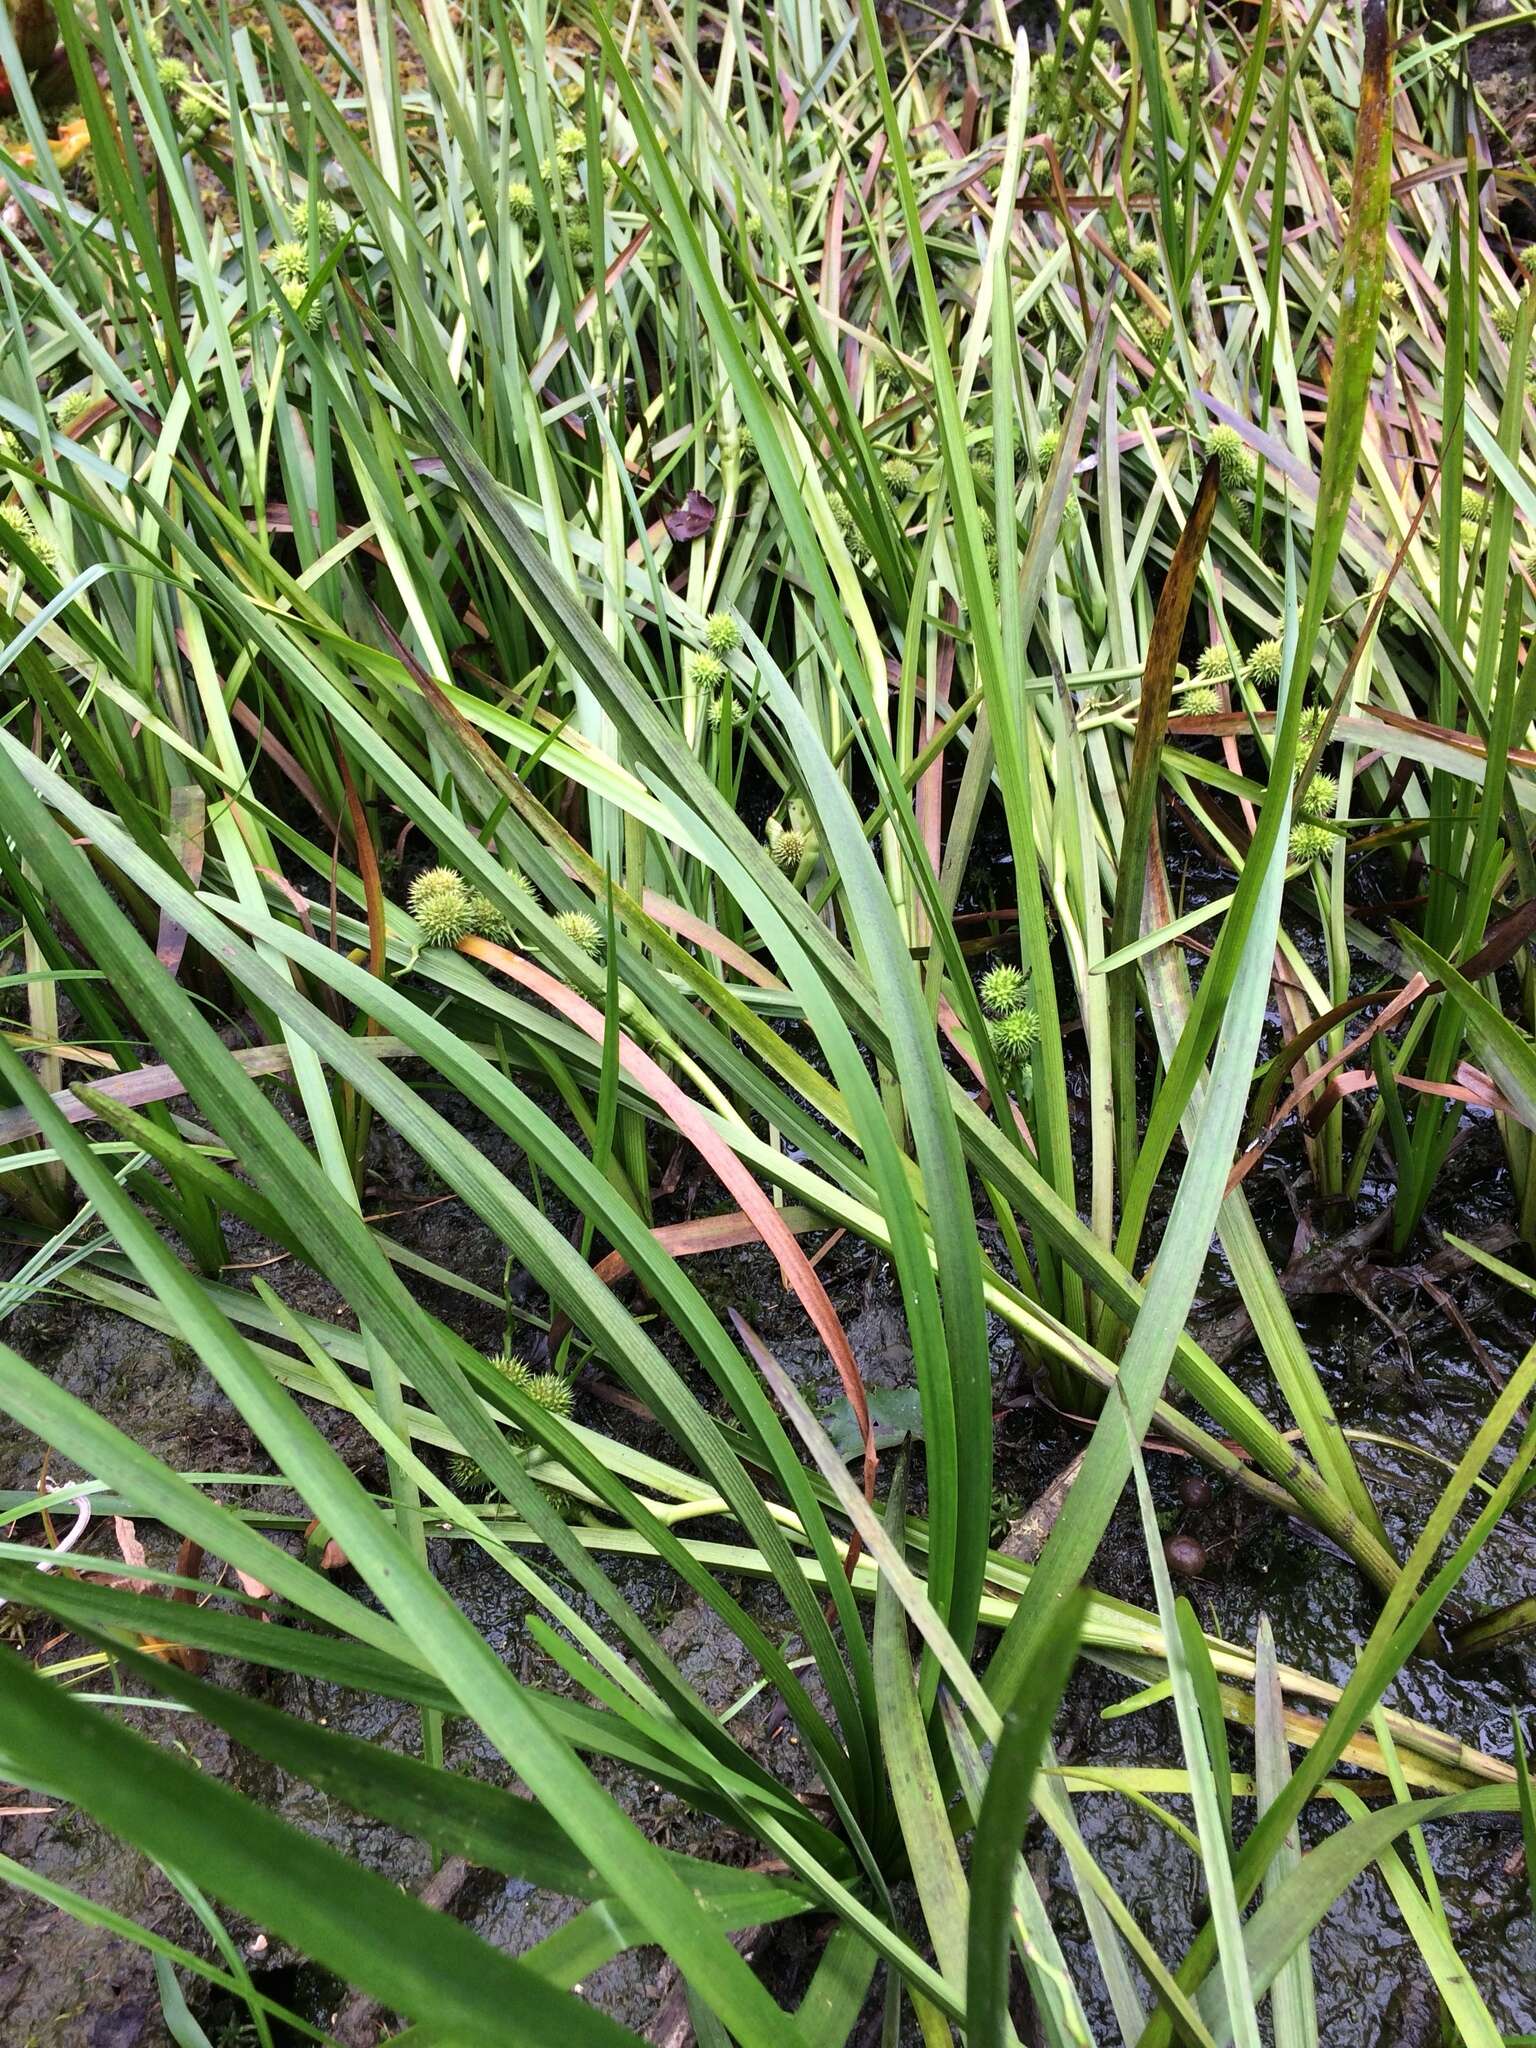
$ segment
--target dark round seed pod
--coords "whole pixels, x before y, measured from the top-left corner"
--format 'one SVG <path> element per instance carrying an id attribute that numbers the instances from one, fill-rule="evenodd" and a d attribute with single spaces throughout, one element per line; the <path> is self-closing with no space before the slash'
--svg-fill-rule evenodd
<path id="1" fill-rule="evenodd" d="M 1187 1579 L 1197 1578 L 1204 1573 L 1207 1561 L 1205 1546 L 1192 1536 L 1180 1534 L 1168 1538 L 1164 1545 L 1165 1557 L 1170 1571 L 1174 1576 Z"/>
<path id="2" fill-rule="evenodd" d="M 1188 1471 L 1180 1478 L 1178 1489 L 1180 1500 L 1185 1507 L 1191 1509 L 1203 1509 L 1209 1507 L 1213 1499 L 1213 1490 L 1207 1478 L 1199 1471 Z"/>

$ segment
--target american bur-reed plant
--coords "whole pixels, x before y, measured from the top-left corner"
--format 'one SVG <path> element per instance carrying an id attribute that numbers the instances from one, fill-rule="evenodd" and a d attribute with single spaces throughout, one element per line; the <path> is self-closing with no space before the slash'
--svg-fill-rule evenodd
<path id="1" fill-rule="evenodd" d="M 1389 1533 L 1248 1202 L 1248 1171 L 1296 1128 L 1318 1196 L 1346 1204 L 1386 1166 L 1399 1248 L 1411 1246 L 1468 1105 L 1497 1117 L 1526 1244 L 1536 1228 L 1530 902 L 1530 312 L 1515 256 L 1465 182 L 1404 171 L 1463 159 L 1464 107 L 1434 60 L 1439 29 L 1404 53 L 1379 5 L 1163 33 L 1144 4 L 1080 10 L 1044 53 L 994 19 L 888 54 L 873 10 L 698 9 L 623 23 L 496 4 L 468 17 L 365 4 L 314 75 L 282 11 L 60 12 L 91 174 L 60 163 L 8 25 L 0 40 L 29 160 L 6 143 L 3 605 L 0 850 L 10 950 L 0 1163 L 53 1286 L 188 1344 L 241 1415 L 293 1510 L 260 1510 L 157 1456 L 7 1348 L 0 1407 L 82 1477 L 7 1510 L 29 1536 L 78 1493 L 198 1545 L 248 1589 L 184 1602 L 0 1556 L 0 1584 L 79 1638 L 70 1666 L 177 1705 L 388 1828 L 581 1902 L 569 1930 L 513 1959 L 183 1762 L 25 1654 L 0 1659 L 5 1770 L 92 1813 L 165 1868 L 375 1997 L 424 2042 L 635 2038 L 571 1987 L 625 1947 L 659 1945 L 685 1979 L 700 2040 L 842 2042 L 868 2007 L 928 2042 L 1316 2040 L 1308 1936 L 1363 1870 L 1380 1867 L 1463 2040 L 1499 2039 L 1421 1854 L 1441 1817 L 1531 1812 L 1520 1770 L 1386 1704 L 1527 1485 L 1534 1353 L 1499 1388 L 1428 1514 L 1404 1539 Z M 1140 1511 L 1149 1438 L 1334 1543 L 1379 1614 L 1330 1682 L 1197 1627 L 1147 1522 L 1155 1613 L 1091 1590 L 1116 1507 Z M 488 1357 L 426 1301 L 486 1279 L 411 1264 L 359 1198 L 382 1126 L 489 1232 L 547 1305 L 548 1365 Z M 991 1550 L 994 1329 L 1005 1330 L 1087 1432 L 1082 1469 L 1033 1565 Z M 619 1568 L 653 1559 L 739 1639 L 814 1777 L 805 1799 L 673 1662 Z M 866 1243 L 903 1304 L 922 1428 L 905 1452 L 878 1440 L 857 1356 L 807 1241 L 835 1228 Z M 1184 1957 L 1161 1955 L 1084 1839 L 1082 1804 L 1137 1800 L 1198 1863 L 1207 1911 Z M 724 1319 L 690 1269 L 710 1243 L 766 1245 L 842 1387 L 857 1447 L 846 1459 L 740 1304 Z M 1100 1770 L 1051 1746 L 1057 1703 L 1081 1657 L 1174 1704 L 1167 1768 Z M 414 1753 L 364 1743 L 249 1696 L 242 1666 L 303 1673 L 413 1708 Z M 492 1648 L 435 1577 L 428 1530 L 476 1547 L 524 1601 L 547 1684 Z M 1214 1239 L 1258 1338 L 1262 1399 L 1214 1361 L 1189 1326 Z M 611 1791 L 606 1764 L 641 1773 L 729 1835 L 738 1866 L 659 1847 Z M 345 1315 L 324 1319 L 222 1274 L 235 1225 L 326 1280 Z M 730 1938 L 802 1914 L 830 1933 L 788 2009 Z M 1021 1846 L 1038 1826 L 1070 1871 L 1106 2000 L 1077 1977 Z M 1011 900 L 979 957 L 961 909 L 985 824 L 1008 846 Z M 657 1226 L 672 1147 L 712 1191 L 697 1241 Z M 528 1796 L 450 1768 L 447 1721 L 468 1721 Z M 160 1959 L 269 2012 L 218 1947 Z M 1175 905 L 1167 849 L 1182 833 L 1216 878 L 1194 906 Z M 326 1433 L 338 1415 L 367 1433 L 386 1483 L 364 1488 Z M 142 1645 L 223 1655 L 217 1685 Z M 293 1539 L 314 1524 L 349 1561 L 341 1578 Z M 1350 879 L 1364 862 L 1393 919 L 1367 917 Z M 586 1401 L 583 1372 L 616 1382 L 630 1410 Z M 1316 1801 L 1343 1823 L 1303 1850 Z M 100 1233 L 64 1250 L 81 1202 Z"/>

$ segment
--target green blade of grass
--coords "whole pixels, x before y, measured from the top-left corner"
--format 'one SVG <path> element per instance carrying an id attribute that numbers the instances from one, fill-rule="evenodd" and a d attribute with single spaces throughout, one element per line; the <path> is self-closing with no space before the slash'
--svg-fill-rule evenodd
<path id="1" fill-rule="evenodd" d="M 971 1901 L 968 1931 L 968 2042 L 975 2048 L 1004 2048 L 1012 2038 L 1008 1993 L 1016 1887 L 1033 1883 L 1027 1873 L 1019 1873 L 1019 1850 L 1034 1804 L 1035 1776 L 1048 1743 L 1053 1720 L 1076 1657 L 1081 1628 L 1082 1599 L 1062 1606 L 1034 1671 L 1034 1682 L 1028 1703 L 1009 1707 L 994 1749 L 978 1816 L 970 1870 Z"/>
<path id="2" fill-rule="evenodd" d="M 925 1730 L 902 1604 L 884 1573 L 876 1589 L 874 1625 L 875 1676 L 885 1757 L 891 1777 L 894 1804 L 926 1922 L 942 1970 L 961 2004 L 965 2004 L 966 1934 L 969 1894 L 965 1872 L 949 1828 L 944 1799 Z M 890 1542 L 900 1551 L 904 1543 L 906 1458 L 898 1461 L 885 1508 L 885 1526 Z"/>
<path id="3" fill-rule="evenodd" d="M 531 1972 L 483 1943 L 447 1916 L 434 1914 L 393 1885 L 273 1817 L 219 1783 L 89 1709 L 35 1675 L 12 1651 L 0 1652 L 0 1692 L 6 1708 L 3 1748 L 8 1772 L 73 1800 L 144 1851 L 187 1875 L 259 1924 L 291 1937 L 318 1961 L 375 1993 L 386 2006 L 460 2027 L 469 2041 L 548 2041 L 552 2029 L 582 2043 L 633 2043 L 639 2038 L 581 2001 L 553 1991 Z"/>
<path id="4" fill-rule="evenodd" d="M 1278 1672 L 1272 1628 L 1267 1615 L 1260 1618 L 1257 1642 L 1254 1733 L 1255 1769 L 1260 1817 L 1273 1804 L 1290 1777 L 1291 1763 L 1284 1722 L 1284 1700 Z M 1276 1972 L 1270 2001 L 1276 2048 L 1318 2048 L 1319 2033 L 1310 1945 L 1303 1939 Z M 1300 1830 L 1293 1824 L 1276 1847 L 1264 1880 L 1266 1898 L 1288 1879 L 1301 1863 Z"/>

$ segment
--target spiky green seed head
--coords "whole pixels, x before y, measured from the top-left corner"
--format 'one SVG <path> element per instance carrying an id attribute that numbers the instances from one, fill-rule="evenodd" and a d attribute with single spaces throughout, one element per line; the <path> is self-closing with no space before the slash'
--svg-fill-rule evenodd
<path id="1" fill-rule="evenodd" d="M 711 731 L 718 731 L 724 720 L 727 704 L 733 701 L 732 693 L 723 691 L 711 698 L 707 710 L 707 718 Z"/>
<path id="2" fill-rule="evenodd" d="M 1126 189 L 1128 196 L 1143 196 L 1151 192 L 1154 182 L 1150 168 L 1144 163 L 1136 163 L 1126 181 Z"/>
<path id="3" fill-rule="evenodd" d="M 1464 515 L 1460 522 L 1459 534 L 1461 550 L 1471 558 L 1481 553 L 1487 539 L 1482 520 L 1475 511 Z"/>
<path id="4" fill-rule="evenodd" d="M 736 449 L 739 461 L 744 467 L 755 460 L 757 451 L 755 437 L 750 427 L 743 423 L 736 427 Z"/>
<path id="5" fill-rule="evenodd" d="M 499 1352 L 487 1355 L 487 1363 L 502 1377 L 526 1392 L 533 1376 L 532 1369 L 518 1351 L 510 1343 L 503 1346 Z"/>
<path id="6" fill-rule="evenodd" d="M 1079 46 L 1087 41 L 1092 21 L 1092 10 L 1088 7 L 1079 7 L 1072 10 L 1066 19 L 1066 31 Z"/>
<path id="7" fill-rule="evenodd" d="M 1319 143 L 1324 152 L 1330 155 L 1347 155 L 1351 147 L 1352 139 L 1348 126 L 1337 111 L 1331 110 L 1318 116 L 1316 124 Z"/>
<path id="8" fill-rule="evenodd" d="M 586 150 L 586 137 L 582 129 L 574 125 L 568 125 L 560 130 L 555 139 L 555 155 L 564 163 L 568 164 L 581 156 Z"/>
<path id="9" fill-rule="evenodd" d="M 191 73 L 187 63 L 177 58 L 161 58 L 156 67 L 157 82 L 168 99 L 173 99 L 187 87 L 191 79 Z"/>
<path id="10" fill-rule="evenodd" d="M 1323 823 L 1305 820 L 1293 826 L 1288 843 L 1288 857 L 1291 863 L 1306 866 L 1331 854 L 1336 837 Z"/>
<path id="11" fill-rule="evenodd" d="M 1007 963 L 994 966 L 983 975 L 977 988 L 983 1008 L 992 1018 L 1000 1018 L 1011 1014 L 1025 1005 L 1028 987 L 1027 978 L 1018 966 Z"/>
<path id="12" fill-rule="evenodd" d="M 972 451 L 970 464 L 973 481 L 982 490 L 991 490 L 995 475 L 995 466 L 993 452 L 989 446 L 981 446 Z"/>
<path id="13" fill-rule="evenodd" d="M 920 479 L 920 473 L 916 465 L 908 458 L 901 456 L 893 456 L 884 460 L 881 465 L 881 472 L 889 496 L 895 501 L 913 493 L 917 489 Z"/>
<path id="14" fill-rule="evenodd" d="M 298 281 L 307 285 L 310 274 L 309 251 L 306 243 L 294 239 L 274 245 L 268 257 L 269 267 L 282 282 Z"/>
<path id="15" fill-rule="evenodd" d="M 1132 244 L 1125 258 L 1131 270 L 1140 277 L 1149 278 L 1159 270 L 1161 255 L 1157 242 L 1150 238 L 1143 238 Z"/>
<path id="16" fill-rule="evenodd" d="M 1184 691 L 1180 707 L 1185 716 L 1209 716 L 1218 712 L 1221 707 L 1219 692 L 1214 685 L 1197 683 Z"/>
<path id="17" fill-rule="evenodd" d="M 1311 777 L 1300 797 L 1297 807 L 1302 818 L 1311 822 L 1331 817 L 1338 799 L 1338 782 L 1332 775 L 1320 773 Z"/>
<path id="18" fill-rule="evenodd" d="M 408 893 L 408 905 L 427 943 L 433 945 L 454 945 L 474 929 L 472 894 L 457 871 L 451 868 L 440 866 L 425 871 L 414 879 Z"/>
<path id="19" fill-rule="evenodd" d="M 8 427 L 0 426 L 0 457 L 9 463 L 19 465 L 25 462 L 25 450 L 22 442 L 15 432 Z"/>
<path id="20" fill-rule="evenodd" d="M 493 899 L 480 891 L 470 893 L 471 929 L 475 935 L 500 945 L 512 945 L 518 941 L 517 927 Z"/>
<path id="21" fill-rule="evenodd" d="M 1016 1068 L 1025 1062 L 1039 1039 L 1039 1021 L 1036 1012 L 1030 1007 L 1022 1006 L 991 1022 L 989 1030 L 992 1046 L 1000 1064 L 1006 1069 Z"/>
<path id="22" fill-rule="evenodd" d="M 323 306 L 320 296 L 309 299 L 309 285 L 299 278 L 280 282 L 279 289 L 280 295 L 298 319 L 306 332 L 312 334 L 318 331 L 323 321 Z"/>
<path id="23" fill-rule="evenodd" d="M 16 538 L 29 547 L 32 553 L 44 567 L 52 567 L 57 560 L 57 551 L 52 541 L 40 533 L 30 515 L 19 506 L 0 506 L 0 525 L 6 529 L 6 539 Z"/>
<path id="24" fill-rule="evenodd" d="M 1315 75 L 1309 75 L 1302 81 L 1302 93 L 1306 102 L 1315 114 L 1333 110 L 1335 105 L 1332 91 L 1325 80 Z"/>
<path id="25" fill-rule="evenodd" d="M 176 99 L 174 113 L 184 143 L 191 148 L 204 141 L 223 112 L 199 81 L 194 80 Z"/>
<path id="26" fill-rule="evenodd" d="M 742 645 L 742 636 L 737 622 L 728 615 L 716 613 L 707 620 L 704 636 L 706 647 L 716 657 L 725 657 L 736 651 Z"/>
<path id="27" fill-rule="evenodd" d="M 951 165 L 953 161 L 948 150 L 941 145 L 933 145 L 924 149 L 919 160 L 921 168 L 932 170 L 941 170 Z"/>
<path id="28" fill-rule="evenodd" d="M 510 218 L 521 229 L 525 231 L 536 225 L 537 209 L 531 186 L 525 182 L 518 181 L 509 186 L 507 193 L 507 207 Z"/>
<path id="29" fill-rule="evenodd" d="M 1060 537 L 1067 546 L 1075 545 L 1081 535 L 1083 522 L 1083 511 L 1081 499 L 1077 490 L 1072 488 L 1063 502 L 1060 525 Z"/>
<path id="30" fill-rule="evenodd" d="M 1492 310 L 1492 324 L 1500 339 L 1507 343 L 1513 339 L 1517 316 L 1517 309 L 1503 301 L 1495 301 Z"/>
<path id="31" fill-rule="evenodd" d="M 1517 258 L 1518 265 L 1528 279 L 1536 280 L 1536 243 L 1532 243 L 1521 250 Z"/>
<path id="32" fill-rule="evenodd" d="M 1170 331 L 1171 324 L 1161 309 L 1138 301 L 1127 315 L 1132 329 L 1145 354 L 1155 355 L 1161 350 Z"/>
<path id="33" fill-rule="evenodd" d="M 1351 205 L 1353 197 L 1353 181 L 1351 173 L 1341 166 L 1332 173 L 1329 180 L 1329 189 L 1338 207 L 1343 211 L 1347 212 Z"/>
<path id="34" fill-rule="evenodd" d="M 603 949 L 603 934 L 601 926 L 590 914 L 576 909 L 558 913 L 554 921 L 567 940 L 590 959 L 597 960 Z"/>
<path id="35" fill-rule="evenodd" d="M 476 891 L 471 894 L 471 910 L 474 934 L 498 944 L 507 945 L 515 943 L 518 935 L 516 926 L 506 912 L 487 893 Z"/>
<path id="36" fill-rule="evenodd" d="M 55 420 L 60 432 L 67 433 L 98 403 L 97 395 L 89 390 L 75 390 L 64 395 L 57 403 L 54 409 Z"/>
<path id="37" fill-rule="evenodd" d="M 464 1500 L 482 1500 L 494 1490 L 493 1483 L 476 1460 L 467 1453 L 459 1452 L 449 1458 L 446 1475 L 448 1484 L 455 1495 Z"/>
<path id="38" fill-rule="evenodd" d="M 327 197 L 316 195 L 311 202 L 296 200 L 287 204 L 282 211 L 290 238 L 308 245 L 312 221 L 318 242 L 323 247 L 330 247 L 343 238 L 350 226 L 344 209 Z"/>
<path id="39" fill-rule="evenodd" d="M 569 1419 L 573 1413 L 574 1401 L 571 1385 L 565 1377 L 555 1372 L 543 1372 L 531 1375 L 526 1390 L 531 1400 L 546 1412 L 562 1420 Z"/>
<path id="40" fill-rule="evenodd" d="M 1201 652 L 1196 664 L 1197 675 L 1205 682 L 1216 683 L 1230 680 L 1233 673 L 1231 653 L 1225 643 L 1218 642 L 1210 645 Z"/>
<path id="41" fill-rule="evenodd" d="M 1283 649 L 1280 640 L 1272 638 L 1259 642 L 1248 655 L 1243 672 L 1245 681 L 1258 690 L 1273 689 L 1278 685 L 1283 667 Z"/>
<path id="42" fill-rule="evenodd" d="M 716 654 L 709 652 L 698 652 L 692 658 L 691 671 L 693 680 L 700 691 L 718 692 L 729 686 L 730 673 L 725 664 Z"/>
<path id="43" fill-rule="evenodd" d="M 1114 84 L 1101 73 L 1095 71 L 1090 74 L 1085 87 L 1084 96 L 1091 108 L 1101 116 L 1109 116 L 1118 112 L 1120 105 L 1120 96 Z"/>
<path id="44" fill-rule="evenodd" d="M 594 260 L 592 231 L 590 221 L 578 216 L 569 220 L 566 232 L 566 243 L 575 268 L 579 271 L 586 272 L 592 268 Z"/>
<path id="45" fill-rule="evenodd" d="M 1171 69 L 1171 78 L 1175 93 L 1182 99 L 1188 99 L 1195 85 L 1196 67 L 1193 58 L 1186 58 L 1173 65 Z"/>
<path id="46" fill-rule="evenodd" d="M 995 523 L 991 515 L 983 508 L 978 508 L 978 528 L 985 547 L 990 547 L 995 544 L 996 536 Z"/>
<path id="47" fill-rule="evenodd" d="M 1061 435 L 1059 426 L 1049 425 L 1042 429 L 1035 446 L 1034 461 L 1036 472 L 1042 478 L 1047 474 L 1059 448 Z"/>
<path id="48" fill-rule="evenodd" d="M 770 835 L 768 841 L 769 857 L 778 868 L 792 876 L 797 872 L 805 858 L 808 848 L 808 836 L 793 828 L 787 828 Z"/>
<path id="49" fill-rule="evenodd" d="M 1252 485 L 1256 474 L 1256 460 L 1235 428 L 1222 422 L 1211 429 L 1206 440 L 1207 455 L 1216 457 L 1219 465 L 1221 488 L 1230 494 L 1234 494 Z"/>
<path id="50" fill-rule="evenodd" d="M 1401 279 L 1389 278 L 1382 283 L 1381 293 L 1383 306 L 1395 312 L 1401 309 L 1405 301 L 1405 289 Z"/>

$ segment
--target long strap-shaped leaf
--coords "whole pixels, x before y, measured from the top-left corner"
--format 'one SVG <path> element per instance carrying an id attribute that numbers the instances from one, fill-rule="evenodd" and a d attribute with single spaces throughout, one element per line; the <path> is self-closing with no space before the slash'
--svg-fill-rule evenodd
<path id="1" fill-rule="evenodd" d="M 875 1674 L 884 1752 L 892 1779 L 893 1800 L 928 1932 L 941 1968 L 959 2000 L 964 2000 L 968 1898 L 966 1877 L 951 1830 L 943 1792 L 925 1727 L 908 1638 L 907 1619 L 887 1574 L 877 1581 L 873 1637 Z M 904 1544 L 907 1462 L 904 1453 L 893 1477 L 883 1516 L 888 1536 L 898 1550 Z"/>
<path id="2" fill-rule="evenodd" d="M 24 1660 L 8 1649 L 0 1653 L 0 1751 L 7 1773 L 79 1804 L 120 1836 L 262 1925 L 290 1939 L 314 1959 L 411 2017 L 445 2021 L 485 2048 L 511 2042 L 542 2048 L 552 2039 L 616 2048 L 639 2037 L 482 1942 L 450 1917 L 432 1912 L 385 1880 L 269 1814 L 240 1795 L 34 1674 Z"/>
<path id="3" fill-rule="evenodd" d="M 1220 468 L 1213 459 L 1206 464 L 1189 517 L 1180 536 L 1158 602 L 1143 668 L 1109 943 L 1112 952 L 1120 951 L 1139 935 L 1149 842 L 1176 663 L 1217 497 Z M 1118 1113 L 1116 1141 L 1123 1184 L 1134 1170 L 1137 1134 L 1134 1003 L 1136 976 L 1133 964 L 1110 973 L 1112 1054 Z"/>
<path id="4" fill-rule="evenodd" d="M 978 1818 L 971 1865 L 971 1906 L 968 1933 L 968 2048 L 1005 2048 L 1011 2037 L 1007 1995 L 1017 1887 L 1033 1885 L 1031 1873 L 1020 1870 L 1020 1848 L 1034 1805 L 1035 1775 L 1047 1745 L 1054 1716 L 1075 1661 L 1084 1605 L 1080 1597 L 1059 1608 L 1035 1669 L 1030 1698 L 1008 1708 L 994 1751 Z"/>
<path id="5" fill-rule="evenodd" d="M 534 1802 L 475 1778 L 437 1767 L 383 1746 L 310 1724 L 234 1690 L 202 1682 L 174 1664 L 116 1645 L 112 1653 L 128 1671 L 194 1710 L 260 1756 L 358 1812 L 375 1817 L 429 1845 L 439 1855 L 460 1855 L 477 1864 L 588 1901 L 608 1895 L 598 1873 L 577 1851 L 554 1819 Z M 745 1925 L 780 1919 L 806 1909 L 807 1895 L 779 1881 L 669 1852 L 670 1860 L 701 1901 L 728 1924 Z"/>

